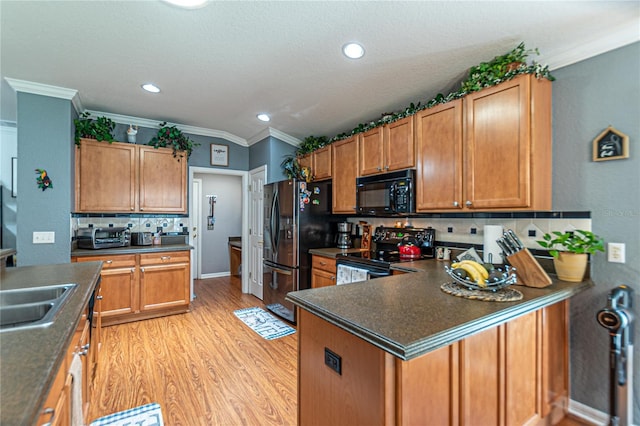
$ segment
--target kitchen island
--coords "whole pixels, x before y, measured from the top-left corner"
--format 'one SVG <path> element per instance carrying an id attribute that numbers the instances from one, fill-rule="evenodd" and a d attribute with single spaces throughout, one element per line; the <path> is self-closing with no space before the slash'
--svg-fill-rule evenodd
<path id="1" fill-rule="evenodd" d="M 42 413 L 46 397 L 50 392 L 58 371 L 64 366 L 67 353 L 82 316 L 99 281 L 101 265 L 98 261 L 89 263 L 49 265 L 8 268 L 2 271 L 0 277 L 0 289 L 5 290 L 73 283 L 77 285 L 50 325 L 41 327 L 12 329 L 0 331 L 0 381 L 2 385 L 0 395 L 0 425 L 34 425 Z"/>
<path id="2" fill-rule="evenodd" d="M 523 294 L 522 300 L 511 302 L 487 302 L 457 297 L 441 292 L 440 285 L 451 280 L 443 270 L 444 262 L 429 260 L 416 262 L 413 269 L 420 271 L 347 285 L 326 287 L 289 293 L 288 298 L 300 308 L 298 317 L 299 347 L 298 419 L 300 425 L 315 424 L 515 424 L 556 423 L 565 415 L 568 400 L 568 298 L 594 285 L 590 282 L 570 283 L 556 280 L 547 288 L 514 287 Z"/>

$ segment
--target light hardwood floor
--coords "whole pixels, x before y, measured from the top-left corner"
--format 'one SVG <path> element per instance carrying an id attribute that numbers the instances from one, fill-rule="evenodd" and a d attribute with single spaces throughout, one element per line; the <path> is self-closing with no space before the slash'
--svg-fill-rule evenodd
<path id="1" fill-rule="evenodd" d="M 237 309 L 254 306 L 264 306 L 262 302 L 253 296 L 240 293 L 235 277 L 195 280 L 196 297 L 190 313 L 103 328 L 101 349 L 95 379 L 97 386 L 91 399 L 90 420 L 95 418 L 151 402 L 160 403 L 166 425 L 295 425 L 297 400 L 297 333 L 271 341 L 263 339 L 238 320 L 232 312 Z"/>
<path id="2" fill-rule="evenodd" d="M 233 314 L 233 310 L 254 306 L 264 306 L 258 298 L 240 293 L 238 277 L 195 280 L 196 297 L 190 313 L 103 328 L 103 342 L 95 379 L 98 385 L 91 399 L 90 420 L 95 418 L 151 402 L 159 402 L 166 425 L 295 425 L 297 404 L 297 334 L 270 341 L 264 340 L 239 321 Z M 583 426 L 588 424 L 576 419 L 566 418 L 559 426 Z"/>

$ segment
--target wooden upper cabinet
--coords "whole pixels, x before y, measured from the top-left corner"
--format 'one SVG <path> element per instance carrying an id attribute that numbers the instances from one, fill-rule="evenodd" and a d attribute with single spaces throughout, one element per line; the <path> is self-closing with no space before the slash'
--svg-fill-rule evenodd
<path id="1" fill-rule="evenodd" d="M 415 166 L 414 120 L 413 115 L 386 125 L 383 128 L 384 135 L 385 171 L 391 171 L 411 168 Z"/>
<path id="2" fill-rule="evenodd" d="M 156 148 L 134 144 L 98 142 L 90 139 L 81 139 L 81 145 L 76 149 L 75 178 L 76 200 L 75 207 L 77 212 L 111 212 L 130 213 L 141 212 L 164 213 L 187 213 L 187 157 L 174 157 L 171 148 Z"/>
<path id="3" fill-rule="evenodd" d="M 356 197 L 356 179 L 358 176 L 358 148 L 359 150 L 358 136 L 352 136 L 352 137 L 332 144 L 332 170 L 333 182 L 332 199 L 333 213 L 355 213 Z"/>
<path id="4" fill-rule="evenodd" d="M 465 118 L 465 184 L 464 195 L 466 207 L 472 209 L 494 209 L 505 208 L 547 210 L 551 208 L 551 82 L 545 79 L 537 79 L 532 75 L 525 74 L 493 87 L 468 95 L 464 98 Z"/>
<path id="5" fill-rule="evenodd" d="M 299 156 L 297 160 L 300 167 L 306 167 L 312 170 L 312 174 L 313 172 L 313 167 L 314 169 L 313 162 L 313 155 L 314 154 L 310 153 L 300 157 Z"/>
<path id="6" fill-rule="evenodd" d="M 135 145 L 103 142 L 82 138 L 80 146 L 76 148 L 75 179 L 76 201 L 76 212 L 131 212 L 136 209 L 137 199 L 137 151 Z"/>
<path id="7" fill-rule="evenodd" d="M 412 117 L 407 117 L 392 123 L 388 124 L 381 127 L 377 127 L 362 134 L 360 138 L 360 175 L 363 176 L 415 167 L 414 121 Z"/>
<path id="8" fill-rule="evenodd" d="M 150 146 L 139 146 L 139 177 L 140 181 L 139 208 L 140 212 L 159 212 L 186 213 L 187 161 L 187 157 L 174 157 L 171 149 L 156 149 Z"/>
<path id="9" fill-rule="evenodd" d="M 375 128 L 363 133 L 360 137 L 360 145 L 359 149 L 360 153 L 360 175 L 363 176 L 384 172 L 384 151 L 383 142 L 384 136 L 383 127 L 377 127 Z"/>
<path id="10" fill-rule="evenodd" d="M 416 211 L 460 209 L 462 205 L 462 119 L 462 100 L 457 100 L 416 113 L 416 154 L 417 171 L 416 194 Z"/>
<path id="11" fill-rule="evenodd" d="M 313 169 L 312 169 L 314 180 L 319 180 L 330 179 L 332 176 L 332 145 L 328 145 L 313 152 Z"/>

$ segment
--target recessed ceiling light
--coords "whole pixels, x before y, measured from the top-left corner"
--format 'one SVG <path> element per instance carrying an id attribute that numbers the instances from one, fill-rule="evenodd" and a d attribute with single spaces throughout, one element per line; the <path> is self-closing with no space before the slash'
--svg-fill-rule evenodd
<path id="1" fill-rule="evenodd" d="M 166 2 L 179 7 L 183 8 L 192 9 L 199 8 L 205 6 L 208 1 L 209 0 L 163 0 Z"/>
<path id="2" fill-rule="evenodd" d="M 354 42 L 346 43 L 342 48 L 344 55 L 352 59 L 359 59 L 364 55 L 365 51 L 362 45 Z"/>
<path id="3" fill-rule="evenodd" d="M 159 93 L 160 91 L 160 89 L 158 87 L 151 83 L 146 83 L 148 84 L 143 84 L 141 87 L 145 90 L 152 93 Z"/>
<path id="4" fill-rule="evenodd" d="M 258 119 L 264 122 L 269 122 L 270 120 L 270 116 L 264 113 L 261 113 L 257 115 L 257 117 Z"/>

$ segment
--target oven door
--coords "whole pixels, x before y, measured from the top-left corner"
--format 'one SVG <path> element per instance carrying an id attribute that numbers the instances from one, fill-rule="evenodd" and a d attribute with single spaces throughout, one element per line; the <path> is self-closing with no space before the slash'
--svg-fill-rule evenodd
<path id="1" fill-rule="evenodd" d="M 391 275 L 390 267 L 387 265 L 382 265 L 367 261 L 366 259 L 356 258 L 350 258 L 347 256 L 339 256 L 336 261 L 337 273 L 337 277 L 336 282 L 338 285 L 358 282 L 362 282 L 367 280 L 379 278 Z"/>

